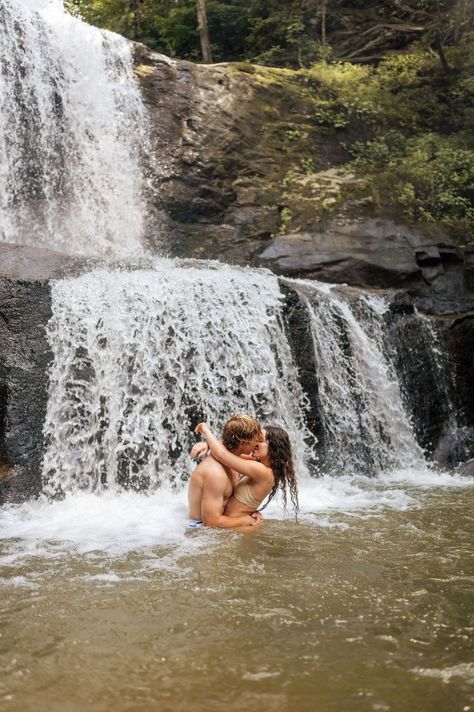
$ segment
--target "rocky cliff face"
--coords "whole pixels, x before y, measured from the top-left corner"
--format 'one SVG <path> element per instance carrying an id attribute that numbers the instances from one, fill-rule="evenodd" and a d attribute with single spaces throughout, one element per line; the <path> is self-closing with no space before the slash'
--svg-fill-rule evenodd
<path id="1" fill-rule="evenodd" d="M 365 127 L 360 123 L 337 129 L 316 111 L 314 92 L 308 91 L 307 79 L 295 72 L 236 63 L 205 66 L 169 59 L 136 45 L 136 72 L 143 87 L 151 121 L 151 138 L 149 172 L 151 215 L 147 238 L 151 246 L 173 256 L 221 259 L 232 263 L 265 266 L 282 275 L 379 288 L 400 287 L 409 289 L 427 300 L 435 293 L 439 309 L 448 312 L 468 309 L 472 303 L 474 254 L 460 250 L 443 230 L 430 226 L 425 230 L 408 225 L 402 215 L 374 205 L 364 180 L 348 173 L 343 167 L 348 158 L 347 148 L 353 141 L 364 139 Z"/>
<path id="2" fill-rule="evenodd" d="M 4 434 L 0 444 L 0 485 L 5 494 L 9 492 L 15 502 L 36 494 L 41 490 L 40 469 L 43 447 L 42 428 L 45 414 L 48 371 L 51 355 L 45 336 L 44 327 L 50 316 L 50 304 L 48 284 L 39 282 L 14 282 L 0 279 L 0 426 Z"/>

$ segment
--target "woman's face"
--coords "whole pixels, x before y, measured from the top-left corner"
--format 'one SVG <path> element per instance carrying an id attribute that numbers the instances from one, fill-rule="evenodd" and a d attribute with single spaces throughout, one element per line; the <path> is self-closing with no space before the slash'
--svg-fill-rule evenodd
<path id="1" fill-rule="evenodd" d="M 263 442 L 258 442 L 254 448 L 252 452 L 252 458 L 260 460 L 268 455 L 268 446 L 266 438 L 266 430 L 262 429 L 263 438 Z"/>

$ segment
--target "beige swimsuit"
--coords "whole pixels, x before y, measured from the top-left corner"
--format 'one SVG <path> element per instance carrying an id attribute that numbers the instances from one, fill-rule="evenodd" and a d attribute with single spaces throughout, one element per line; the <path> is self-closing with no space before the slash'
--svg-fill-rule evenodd
<path id="1" fill-rule="evenodd" d="M 244 483 L 237 486 L 233 493 L 234 498 L 238 500 L 239 502 L 252 509 L 257 510 L 263 500 L 259 500 L 254 497 L 251 492 L 249 485 Z"/>

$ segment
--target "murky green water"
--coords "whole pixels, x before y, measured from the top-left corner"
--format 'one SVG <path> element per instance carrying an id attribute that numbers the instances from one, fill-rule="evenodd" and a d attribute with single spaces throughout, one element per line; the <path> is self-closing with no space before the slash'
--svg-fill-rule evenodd
<path id="1" fill-rule="evenodd" d="M 258 709 L 267 712 L 357 712 L 393 710 L 407 712 L 465 712 L 474 708 L 473 601 L 474 565 L 472 556 L 474 489 L 433 489 L 419 494 L 416 506 L 403 511 L 386 510 L 352 514 L 331 513 L 324 523 L 276 521 L 247 537 L 225 532 L 191 532 L 178 557 L 167 547 L 151 547 L 114 557 L 98 551 L 81 554 L 51 543 L 48 556 L 39 553 L 16 557 L 22 540 L 3 544 L 0 657 L 0 708 L 14 712 L 40 711 L 141 712 L 214 712 Z"/>

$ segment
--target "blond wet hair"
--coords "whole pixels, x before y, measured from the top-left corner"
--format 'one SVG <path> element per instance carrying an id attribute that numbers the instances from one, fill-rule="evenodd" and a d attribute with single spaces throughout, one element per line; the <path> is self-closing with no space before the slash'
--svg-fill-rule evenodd
<path id="1" fill-rule="evenodd" d="M 223 429 L 222 438 L 223 445 L 230 451 L 234 450 L 243 443 L 248 443 L 254 441 L 263 442 L 263 435 L 261 427 L 257 420 L 247 415 L 241 414 L 237 414 L 227 421 Z"/>

